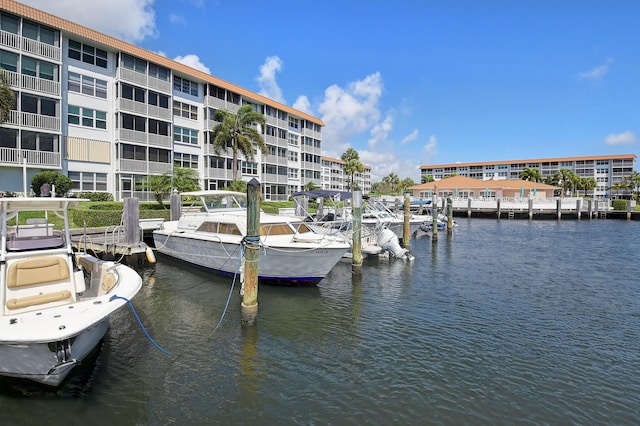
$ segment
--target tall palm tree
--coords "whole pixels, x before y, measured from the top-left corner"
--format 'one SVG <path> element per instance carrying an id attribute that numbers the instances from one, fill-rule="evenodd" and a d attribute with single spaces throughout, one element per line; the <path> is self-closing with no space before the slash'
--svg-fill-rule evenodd
<path id="1" fill-rule="evenodd" d="M 350 176 L 349 189 L 354 189 L 358 187 L 354 180 L 354 176 L 356 172 L 360 173 L 364 173 L 364 166 L 359 160 L 359 155 L 357 151 L 353 148 L 349 148 L 342 154 L 341 158 L 345 163 L 344 168 L 344 172 Z"/>
<path id="2" fill-rule="evenodd" d="M 569 169 L 562 168 L 555 174 L 554 178 L 562 188 L 561 197 L 565 197 L 567 190 L 573 186 L 573 184 L 575 173 Z"/>
<path id="3" fill-rule="evenodd" d="M 217 156 L 231 148 L 233 161 L 232 164 L 232 171 L 233 181 L 237 180 L 237 171 L 238 151 L 248 160 L 254 161 L 256 152 L 254 148 L 254 144 L 264 152 L 268 149 L 261 135 L 254 126 L 258 124 L 264 126 L 265 120 L 263 115 L 255 111 L 251 105 L 245 105 L 240 108 L 236 114 L 222 110 L 216 110 L 213 118 L 221 123 L 212 130 L 211 139 L 214 151 Z"/>

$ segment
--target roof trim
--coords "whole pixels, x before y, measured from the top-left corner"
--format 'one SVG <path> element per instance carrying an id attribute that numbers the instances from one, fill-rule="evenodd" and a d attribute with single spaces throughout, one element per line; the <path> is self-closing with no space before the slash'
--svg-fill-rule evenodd
<path id="1" fill-rule="evenodd" d="M 569 157 L 559 157 L 532 159 L 508 160 L 481 162 L 458 163 L 448 164 L 440 164 L 420 166 L 421 170 L 433 168 L 450 168 L 464 166 L 478 166 L 503 164 L 524 163 L 552 162 L 557 161 L 568 161 L 591 160 L 625 159 L 632 158 L 634 162 L 638 160 L 636 154 L 613 154 L 611 155 L 583 156 Z"/>

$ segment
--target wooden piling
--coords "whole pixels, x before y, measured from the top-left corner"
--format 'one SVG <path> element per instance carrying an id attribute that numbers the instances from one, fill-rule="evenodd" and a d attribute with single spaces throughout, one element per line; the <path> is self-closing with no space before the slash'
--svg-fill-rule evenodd
<path id="1" fill-rule="evenodd" d="M 628 221 L 630 221 L 632 216 L 631 213 L 632 209 L 631 204 L 631 200 L 627 200 L 627 208 L 626 217 Z"/>
<path id="2" fill-rule="evenodd" d="M 497 217 L 499 220 L 501 216 L 501 198 L 496 198 Z"/>
<path id="3" fill-rule="evenodd" d="M 472 214 L 471 206 L 472 204 L 472 199 L 470 198 L 468 198 L 467 215 L 468 218 L 471 218 Z"/>
<path id="4" fill-rule="evenodd" d="M 561 215 L 562 199 L 560 198 L 559 197 L 556 201 L 556 210 L 557 220 L 561 220 Z"/>
<path id="5" fill-rule="evenodd" d="M 432 242 L 436 242 L 438 238 L 438 223 L 437 196 L 435 195 L 433 196 L 432 207 L 433 205 L 432 214 Z"/>
<path id="6" fill-rule="evenodd" d="M 176 193 L 172 193 L 170 197 L 170 220 L 173 221 L 179 220 L 181 215 L 181 198 L 180 194 Z"/>
<path id="7" fill-rule="evenodd" d="M 258 291 L 258 265 L 260 233 L 260 208 L 259 204 L 260 186 L 259 182 L 254 177 L 247 185 L 247 234 L 243 242 L 244 246 L 244 291 L 241 306 L 241 321 L 242 325 L 250 326 L 255 324 L 258 311 L 258 303 L 257 299 Z"/>
<path id="8" fill-rule="evenodd" d="M 123 201 L 124 210 L 123 213 L 123 221 L 125 242 L 129 247 L 134 246 L 139 244 L 141 240 L 140 234 L 139 215 L 139 198 L 127 197 Z"/>
<path id="9" fill-rule="evenodd" d="M 581 220 L 581 213 L 582 203 L 582 199 L 577 199 L 576 202 L 576 208 L 577 220 Z"/>
<path id="10" fill-rule="evenodd" d="M 533 218 L 533 199 L 529 198 L 528 201 L 528 216 L 529 220 L 532 220 Z"/>
<path id="11" fill-rule="evenodd" d="M 352 200 L 353 204 L 352 209 L 352 223 L 353 227 L 352 244 L 352 273 L 361 273 L 362 267 L 361 237 L 361 228 L 362 206 L 362 191 L 357 189 L 352 192 Z"/>
<path id="12" fill-rule="evenodd" d="M 410 210 L 410 199 L 408 194 L 406 194 L 404 202 L 404 211 L 403 234 L 403 244 L 405 248 L 410 248 L 410 219 L 411 215 Z"/>
<path id="13" fill-rule="evenodd" d="M 588 211 L 589 219 L 592 219 L 593 217 L 593 206 L 592 199 L 589 199 L 588 202 Z"/>
<path id="14" fill-rule="evenodd" d="M 453 230 L 453 202 L 451 198 L 447 198 L 447 230 L 448 234 L 451 234 Z"/>

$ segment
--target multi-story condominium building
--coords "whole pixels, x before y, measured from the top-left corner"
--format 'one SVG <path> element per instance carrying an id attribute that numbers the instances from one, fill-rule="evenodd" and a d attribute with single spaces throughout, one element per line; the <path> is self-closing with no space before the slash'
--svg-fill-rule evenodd
<path id="1" fill-rule="evenodd" d="M 525 168 L 536 169 L 541 173 L 543 180 L 554 175 L 561 169 L 569 169 L 581 178 L 592 178 L 598 183 L 592 195 L 596 197 L 604 197 L 608 195 L 612 185 L 623 182 L 624 178 L 630 176 L 634 169 L 634 165 L 637 160 L 636 154 L 571 157 L 487 162 L 461 163 L 420 166 L 421 177 L 430 176 L 437 180 L 454 175 L 458 175 L 483 180 L 520 179 L 520 174 Z"/>
<path id="2" fill-rule="evenodd" d="M 241 157 L 238 162 L 239 177 L 246 181 L 256 178 L 261 182 L 263 200 L 286 200 L 290 194 L 303 188 L 306 182 L 321 182 L 321 150 L 323 121 L 317 118 L 144 49 L 14 1 L 2 0 L 0 4 L 0 63 L 9 86 L 16 94 L 17 104 L 8 121 L 0 126 L 0 191 L 23 192 L 23 173 L 29 183 L 33 175 L 43 170 L 55 170 L 70 177 L 73 182 L 73 191 L 109 191 L 118 199 L 133 196 L 145 200 L 153 199 L 150 193 L 142 189 L 141 183 L 146 176 L 170 172 L 174 165 L 196 169 L 203 189 L 215 189 L 227 186 L 232 180 L 232 152 L 215 156 L 210 134 L 217 124 L 213 114 L 219 109 L 234 112 L 247 103 L 264 115 L 266 122 L 260 129 L 268 149 L 257 154 L 253 162 Z"/>
<path id="3" fill-rule="evenodd" d="M 322 189 L 344 191 L 349 191 L 349 182 L 350 176 L 344 172 L 344 168 L 345 162 L 342 160 L 324 156 L 322 158 Z M 365 165 L 363 173 L 354 173 L 354 180 L 363 193 L 367 193 L 371 191 L 371 167 Z"/>

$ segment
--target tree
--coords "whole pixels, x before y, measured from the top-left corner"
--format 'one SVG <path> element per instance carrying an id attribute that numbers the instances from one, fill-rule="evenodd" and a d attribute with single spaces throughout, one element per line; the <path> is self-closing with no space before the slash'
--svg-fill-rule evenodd
<path id="1" fill-rule="evenodd" d="M 16 105 L 16 95 L 14 91 L 8 86 L 7 81 L 6 72 L 4 69 L 0 69 L 0 124 L 7 122 L 10 118 L 11 114 L 11 111 L 15 109 Z"/>
<path id="2" fill-rule="evenodd" d="M 638 199 L 640 192 L 639 190 L 640 186 L 640 175 L 637 171 L 633 171 L 630 175 L 624 178 L 627 188 L 631 190 L 632 196 L 634 199 Z"/>
<path id="3" fill-rule="evenodd" d="M 421 178 L 421 183 L 428 183 L 436 181 L 432 175 L 422 175 Z"/>
<path id="4" fill-rule="evenodd" d="M 41 196 L 40 190 L 43 184 L 47 183 L 52 187 L 51 190 L 55 190 L 56 195 L 64 196 L 69 192 L 72 186 L 72 182 L 70 178 L 56 171 L 49 170 L 47 171 L 43 171 L 34 175 L 31 181 L 31 187 L 36 196 Z"/>
<path id="5" fill-rule="evenodd" d="M 581 183 L 582 188 L 585 192 L 585 196 L 587 195 L 587 191 L 591 191 L 597 187 L 597 183 L 595 179 L 590 177 L 588 178 L 582 178 Z"/>
<path id="6" fill-rule="evenodd" d="M 243 105 L 236 114 L 222 110 L 215 110 L 214 119 L 220 122 L 212 131 L 211 139 L 213 146 L 214 152 L 217 156 L 231 148 L 233 161 L 232 164 L 232 171 L 233 181 L 237 180 L 237 172 L 238 152 L 242 153 L 247 160 L 253 161 L 256 153 L 254 146 L 255 144 L 263 152 L 267 151 L 267 147 L 260 133 L 253 126 L 257 124 L 264 125 L 266 120 L 263 115 L 255 111 L 251 105 Z"/>
<path id="7" fill-rule="evenodd" d="M 405 194 L 408 190 L 408 188 L 414 186 L 415 182 L 410 178 L 408 177 L 406 178 L 400 182 L 399 187 L 399 193 L 400 195 Z"/>
<path id="8" fill-rule="evenodd" d="M 174 167 L 173 172 L 168 172 L 162 175 L 149 175 L 144 178 L 140 185 L 140 189 L 152 191 L 155 199 L 160 205 L 164 207 L 163 201 L 166 195 L 172 192 L 174 189 L 178 192 L 194 191 L 200 189 L 198 182 L 198 175 L 195 169 L 180 167 Z"/>
<path id="9" fill-rule="evenodd" d="M 565 197 L 568 188 L 572 188 L 574 184 L 574 179 L 575 173 L 569 169 L 563 168 L 556 172 L 554 178 L 561 187 L 561 197 Z"/>
<path id="10" fill-rule="evenodd" d="M 359 160 L 359 155 L 357 151 L 353 148 L 349 148 L 342 154 L 341 159 L 345 162 L 344 169 L 345 173 L 351 177 L 348 183 L 348 188 L 352 190 L 358 188 L 358 184 L 354 181 L 354 177 L 356 172 L 360 173 L 364 173 L 364 166 Z"/>
<path id="11" fill-rule="evenodd" d="M 394 173 L 390 173 L 389 175 L 384 177 L 382 182 L 386 185 L 385 189 L 387 189 L 388 188 L 390 195 L 397 195 L 400 183 L 400 178 Z"/>
<path id="12" fill-rule="evenodd" d="M 230 183 L 230 185 L 225 188 L 226 190 L 245 193 L 247 192 L 247 184 L 248 183 L 243 180 L 235 180 Z"/>
<path id="13" fill-rule="evenodd" d="M 307 191 L 311 191 L 320 188 L 312 181 L 308 181 L 304 186 L 304 190 Z"/>
<path id="14" fill-rule="evenodd" d="M 540 172 L 537 168 L 531 168 L 525 167 L 522 172 L 521 171 L 519 175 L 520 179 L 533 182 L 542 182 L 543 178 L 542 179 L 542 175 Z"/>

